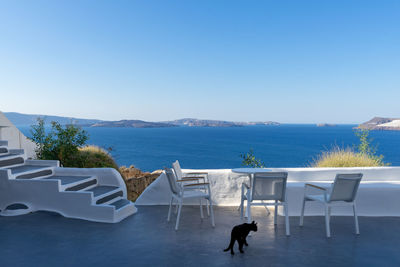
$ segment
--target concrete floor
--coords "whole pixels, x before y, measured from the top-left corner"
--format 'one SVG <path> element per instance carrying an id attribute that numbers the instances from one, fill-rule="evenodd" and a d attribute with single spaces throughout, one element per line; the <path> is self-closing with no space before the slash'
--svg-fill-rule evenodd
<path id="1" fill-rule="evenodd" d="M 174 228 L 175 217 L 170 223 L 166 222 L 167 206 L 154 206 L 148 207 L 140 206 L 138 213 L 117 224 L 105 224 L 65 218 L 56 214 L 39 212 L 17 217 L 0 217 L 0 266 L 161 266 L 400 266 L 400 218 L 388 217 L 359 217 L 361 236 L 355 236 L 352 217 L 332 217 L 331 223 L 332 239 L 325 238 L 324 217 L 306 217 L 303 229 L 298 226 L 299 217 L 291 217 L 291 237 L 285 237 L 284 218 L 279 216 L 277 228 L 273 224 L 273 215 L 267 216 L 264 208 L 254 208 L 253 215 L 259 226 L 259 231 L 248 238 L 249 247 L 244 247 L 245 253 L 240 255 L 236 244 L 234 256 L 222 251 L 229 243 L 231 227 L 240 223 L 239 214 L 234 207 L 215 207 L 216 228 L 212 228 L 208 217 L 201 222 L 198 207 L 183 207 L 180 229 L 176 232 Z"/>

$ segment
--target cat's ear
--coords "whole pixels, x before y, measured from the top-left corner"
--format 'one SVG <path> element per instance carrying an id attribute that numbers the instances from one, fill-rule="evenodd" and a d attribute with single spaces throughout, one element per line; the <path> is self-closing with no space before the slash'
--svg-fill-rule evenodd
<path id="1" fill-rule="evenodd" d="M 255 221 L 252 221 L 252 224 L 255 224 Z"/>

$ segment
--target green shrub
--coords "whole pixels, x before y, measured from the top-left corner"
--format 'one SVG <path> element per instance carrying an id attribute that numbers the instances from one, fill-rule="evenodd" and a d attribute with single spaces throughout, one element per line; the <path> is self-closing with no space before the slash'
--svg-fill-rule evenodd
<path id="1" fill-rule="evenodd" d="M 118 166 L 111 155 L 110 156 L 109 152 L 97 146 L 91 145 L 79 148 L 80 166 L 78 167 L 89 168 L 100 168 L 107 167 L 114 168 L 118 170 Z"/>
<path id="2" fill-rule="evenodd" d="M 51 128 L 48 134 L 46 133 L 44 120 L 40 118 L 38 120 L 38 124 L 32 126 L 31 131 L 32 136 L 31 140 L 37 144 L 36 155 L 37 159 L 48 160 L 59 160 L 62 166 L 67 167 L 89 168 L 110 167 L 118 170 L 118 166 L 110 154 L 105 150 L 96 146 L 84 146 L 88 138 L 87 132 L 76 126 L 72 125 L 61 126 L 58 122 L 51 122 Z"/>
<path id="3" fill-rule="evenodd" d="M 244 166 L 254 168 L 263 168 L 265 167 L 265 163 L 259 159 L 258 159 L 255 157 L 253 149 L 251 149 L 245 154 L 241 154 L 240 156 L 242 159 L 242 166 Z"/>
<path id="4" fill-rule="evenodd" d="M 385 166 L 381 159 L 375 157 L 371 157 L 370 155 L 363 153 L 356 152 L 349 148 L 345 149 L 337 147 L 334 147 L 332 150 L 323 152 L 317 157 L 311 165 L 311 167 L 366 167 L 381 166 Z"/>
<path id="5" fill-rule="evenodd" d="M 78 148 L 84 145 L 88 139 L 88 135 L 87 132 L 78 127 L 71 124 L 70 125 L 62 126 L 56 122 L 51 122 L 51 128 L 50 132 L 46 134 L 44 121 L 42 118 L 38 118 L 38 124 L 32 126 L 31 131 L 32 136 L 31 140 L 37 144 L 36 155 L 37 159 L 48 160 L 59 160 L 62 166 L 67 167 L 76 167 L 79 156 Z"/>

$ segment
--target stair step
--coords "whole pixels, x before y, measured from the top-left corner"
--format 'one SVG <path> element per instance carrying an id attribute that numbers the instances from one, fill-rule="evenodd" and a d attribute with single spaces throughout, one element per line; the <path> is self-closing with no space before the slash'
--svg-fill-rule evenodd
<path id="1" fill-rule="evenodd" d="M 36 171 L 43 170 L 49 168 L 48 166 L 44 166 L 28 165 L 24 165 L 22 166 L 13 167 L 9 168 L 12 171 L 10 172 L 14 175 L 17 175 L 23 173 L 32 171 Z"/>
<path id="2" fill-rule="evenodd" d="M 12 174 L 17 178 L 15 179 L 27 179 L 36 178 L 44 176 L 51 175 L 52 173 L 52 168 L 47 166 L 26 165 L 22 165 L 22 166 L 8 168 L 10 169 Z"/>
<path id="3" fill-rule="evenodd" d="M 25 163 L 24 162 L 24 158 L 21 156 L 18 155 L 14 156 L 8 155 L 0 159 L 0 168 L 6 168 L 10 166 L 21 164 Z"/>
<path id="4" fill-rule="evenodd" d="M 94 197 L 99 197 L 97 196 L 103 195 L 112 191 L 113 191 L 120 188 L 119 187 L 113 186 L 106 186 L 100 185 L 90 189 L 89 189 L 85 191 L 93 192 Z"/>
<path id="5" fill-rule="evenodd" d="M 61 190 L 72 191 L 74 190 L 69 190 L 67 189 L 74 188 L 78 190 L 80 190 L 86 188 L 95 184 L 96 184 L 96 180 L 97 181 L 95 176 L 68 176 L 58 175 L 55 175 L 48 177 L 42 179 L 51 180 L 59 180 L 61 185 Z M 81 188 L 79 189 L 79 185 Z"/>
<path id="6" fill-rule="evenodd" d="M 72 184 L 78 182 L 82 182 L 87 180 L 90 178 L 92 178 L 92 176 L 59 176 L 55 175 L 53 176 L 52 176 L 44 178 L 44 179 L 55 180 L 60 180 L 62 186 L 63 185 L 67 185 Z"/>
<path id="7" fill-rule="evenodd" d="M 85 189 L 89 187 L 97 184 L 97 180 L 95 179 L 91 179 L 93 180 L 89 180 L 85 182 L 80 183 L 77 185 L 71 187 L 67 187 L 69 188 L 65 189 L 65 191 L 79 191 Z"/>
<path id="8" fill-rule="evenodd" d="M 84 191 L 93 193 L 94 202 L 97 204 L 101 204 L 109 201 L 115 198 L 122 196 L 123 194 L 122 190 L 118 187 L 114 186 L 109 186 L 99 185 L 95 187 Z"/>
<path id="9" fill-rule="evenodd" d="M 0 146 L 8 146 L 8 141 L 6 140 L 0 140 Z"/>
<path id="10" fill-rule="evenodd" d="M 53 174 L 52 170 L 50 169 L 46 169 L 48 170 L 37 171 L 39 172 L 30 173 L 22 175 L 17 176 L 16 179 L 28 179 L 39 178 L 43 178 L 44 176 L 48 176 Z"/>
<path id="11" fill-rule="evenodd" d="M 0 161 L 6 160 L 7 159 L 22 158 L 23 158 L 23 154 L 13 154 L 9 152 L 5 153 L 0 153 Z"/>
<path id="12" fill-rule="evenodd" d="M 13 155 L 8 152 L 4 153 L 1 153 L 0 151 L 0 160 L 1 160 L 8 157 L 13 156 Z"/>
<path id="13" fill-rule="evenodd" d="M 120 209 L 130 204 L 132 204 L 132 202 L 126 199 L 120 199 L 112 203 L 108 204 L 109 205 L 114 206 L 116 210 Z"/>
<path id="14" fill-rule="evenodd" d="M 123 194 L 122 190 L 118 190 L 111 194 L 109 194 L 103 197 L 103 196 L 96 201 L 96 204 L 103 204 L 117 198 L 119 198 L 123 196 Z"/>

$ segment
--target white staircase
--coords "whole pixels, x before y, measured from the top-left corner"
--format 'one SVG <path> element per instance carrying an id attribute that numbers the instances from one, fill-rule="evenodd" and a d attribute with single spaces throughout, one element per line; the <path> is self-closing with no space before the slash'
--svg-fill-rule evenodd
<path id="1" fill-rule="evenodd" d="M 36 160 L 27 160 L 23 150 L 19 149 L 9 149 L 7 141 L 0 140 L 0 216 L 15 216 L 39 210 L 56 212 L 66 217 L 82 219 L 99 222 L 116 223 L 133 214 L 137 211 L 133 203 L 127 199 L 126 186 L 121 176 L 115 169 L 109 168 L 61 168 L 58 161 Z"/>

